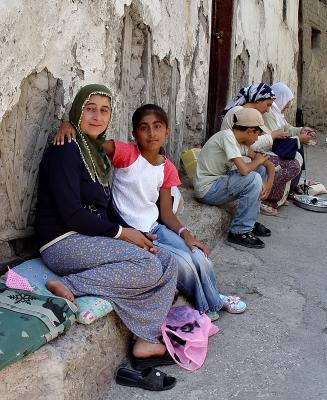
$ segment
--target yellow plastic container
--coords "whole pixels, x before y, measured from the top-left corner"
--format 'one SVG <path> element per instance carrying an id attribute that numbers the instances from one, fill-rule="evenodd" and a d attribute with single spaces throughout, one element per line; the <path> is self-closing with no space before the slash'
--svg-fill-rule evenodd
<path id="1" fill-rule="evenodd" d="M 181 161 L 182 159 L 184 169 L 188 177 L 193 184 L 193 179 L 196 169 L 197 161 L 201 148 L 192 148 L 192 149 L 184 151 L 181 154 Z"/>

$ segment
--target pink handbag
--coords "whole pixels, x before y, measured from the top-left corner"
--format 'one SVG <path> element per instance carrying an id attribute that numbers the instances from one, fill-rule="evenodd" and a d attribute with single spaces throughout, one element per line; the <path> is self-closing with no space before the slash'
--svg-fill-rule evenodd
<path id="1" fill-rule="evenodd" d="M 200 368 L 203 364 L 207 355 L 208 341 L 208 337 L 217 333 L 221 330 L 212 323 L 209 317 L 205 314 L 200 314 L 200 312 L 188 306 L 184 305 L 171 308 L 161 328 L 163 339 L 169 353 L 176 363 L 188 370 L 193 371 Z"/>

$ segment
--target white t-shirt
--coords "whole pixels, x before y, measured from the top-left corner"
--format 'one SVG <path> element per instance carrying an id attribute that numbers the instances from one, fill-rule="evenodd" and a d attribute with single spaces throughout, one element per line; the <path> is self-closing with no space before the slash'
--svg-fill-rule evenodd
<path id="1" fill-rule="evenodd" d="M 209 190 L 213 182 L 223 175 L 226 175 L 235 165 L 231 160 L 235 158 L 239 158 L 247 155 L 249 147 L 238 143 L 232 130 L 230 129 L 226 129 L 214 134 L 206 143 L 199 154 L 196 171 L 194 178 L 194 186 L 195 192 L 198 198 L 202 198 Z"/>
<path id="2" fill-rule="evenodd" d="M 160 189 L 170 188 L 181 184 L 177 170 L 173 163 L 167 159 L 161 165 L 152 165 L 142 156 L 138 148 L 135 144 L 118 141 L 114 141 L 115 145 L 115 151 L 112 159 L 112 163 L 115 168 L 112 190 L 114 200 L 121 216 L 129 225 L 143 232 L 148 232 L 156 225 L 159 213 L 156 203 L 158 199 Z"/>

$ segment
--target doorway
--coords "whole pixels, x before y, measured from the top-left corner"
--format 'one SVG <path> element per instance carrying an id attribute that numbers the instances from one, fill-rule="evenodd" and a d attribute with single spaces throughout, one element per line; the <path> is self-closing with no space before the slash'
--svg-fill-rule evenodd
<path id="1" fill-rule="evenodd" d="M 234 0 L 212 0 L 212 21 L 211 32 L 210 55 L 209 74 L 208 97 L 207 122 L 206 131 L 206 140 L 220 129 L 221 121 L 221 114 L 226 104 L 229 90 L 230 74 L 230 67 L 232 44 L 232 30 L 234 6 Z"/>

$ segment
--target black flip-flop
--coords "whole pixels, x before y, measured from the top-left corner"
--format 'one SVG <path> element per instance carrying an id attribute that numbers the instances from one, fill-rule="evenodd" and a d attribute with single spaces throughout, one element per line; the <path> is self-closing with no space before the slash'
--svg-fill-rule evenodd
<path id="1" fill-rule="evenodd" d="M 175 364 L 175 362 L 170 355 L 168 351 L 166 351 L 164 355 L 160 357 L 138 358 L 132 356 L 131 359 L 131 363 L 133 368 L 140 370 L 150 367 L 164 366 L 171 365 Z"/>
<path id="2" fill-rule="evenodd" d="M 134 370 L 124 367 L 120 367 L 116 373 L 116 383 L 120 385 L 132 387 L 139 387 L 147 390 L 156 391 L 161 391 L 168 390 L 172 388 L 176 385 L 176 378 L 169 376 L 163 372 L 151 367 L 145 369 L 141 371 Z"/>
<path id="3" fill-rule="evenodd" d="M 258 222 L 255 222 L 254 227 L 252 231 L 254 235 L 263 237 L 267 237 L 271 236 L 271 231 L 262 224 Z"/>

